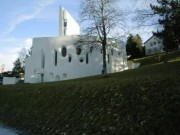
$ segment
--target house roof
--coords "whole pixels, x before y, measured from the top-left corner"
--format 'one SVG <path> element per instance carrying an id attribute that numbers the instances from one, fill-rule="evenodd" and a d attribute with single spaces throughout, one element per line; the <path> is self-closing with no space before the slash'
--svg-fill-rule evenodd
<path id="1" fill-rule="evenodd" d="M 152 38 L 154 37 L 154 35 L 152 36 L 146 41 L 143 43 L 145 44 Z"/>
<path id="2" fill-rule="evenodd" d="M 156 39 L 161 39 L 159 38 L 158 37 L 153 35 L 154 36 L 152 36 L 146 41 L 143 43 L 145 44 L 151 39 L 154 37 L 158 38 Z"/>

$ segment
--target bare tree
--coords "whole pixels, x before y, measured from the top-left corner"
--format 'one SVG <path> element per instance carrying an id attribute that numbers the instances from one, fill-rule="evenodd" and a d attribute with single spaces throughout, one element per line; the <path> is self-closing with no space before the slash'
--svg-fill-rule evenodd
<path id="1" fill-rule="evenodd" d="M 144 34 L 144 32 L 151 33 L 155 30 L 159 30 L 163 28 L 159 25 L 158 21 L 159 19 L 159 15 L 154 13 L 150 6 L 150 4 L 157 4 L 157 0 L 133 0 L 136 1 L 136 5 L 135 3 L 133 11 L 130 12 L 131 17 L 132 15 L 132 20 L 134 24 L 137 24 L 133 26 L 135 27 L 133 28 L 141 30 L 143 33 L 141 34 Z"/>
<path id="2" fill-rule="evenodd" d="M 3 64 L 1 65 L 0 66 L 0 73 L 3 73 L 5 69 L 5 65 Z"/>
<path id="3" fill-rule="evenodd" d="M 80 13 L 81 19 L 81 21 L 84 27 L 83 34 L 83 36 L 80 36 L 80 38 L 79 43 L 83 43 L 90 46 L 89 47 L 87 47 L 91 49 L 92 47 L 99 46 L 102 48 L 103 62 L 103 76 L 107 76 L 106 54 L 106 50 L 108 46 L 108 45 L 112 45 L 113 41 L 112 43 L 108 38 L 112 37 L 111 35 L 113 31 L 118 25 L 122 25 L 122 13 L 117 6 L 119 3 L 119 1 L 117 0 L 81 0 L 81 4 L 80 5 L 81 9 Z"/>

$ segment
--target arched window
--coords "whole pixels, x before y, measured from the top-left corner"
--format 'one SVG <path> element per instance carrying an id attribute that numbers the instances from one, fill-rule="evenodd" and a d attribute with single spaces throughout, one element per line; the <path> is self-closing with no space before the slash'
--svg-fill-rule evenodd
<path id="1" fill-rule="evenodd" d="M 79 47 L 77 47 L 76 50 L 77 55 L 80 55 L 81 53 L 81 48 Z"/>
<path id="2" fill-rule="evenodd" d="M 57 50 L 54 50 L 54 54 L 55 58 L 53 59 L 55 60 L 54 63 L 55 61 L 55 66 L 57 66 Z"/>
<path id="3" fill-rule="evenodd" d="M 86 55 L 86 64 L 90 63 L 89 62 L 88 52 Z"/>
<path id="4" fill-rule="evenodd" d="M 60 76 L 58 75 L 56 75 L 55 81 L 60 81 Z"/>
<path id="5" fill-rule="evenodd" d="M 66 57 L 67 51 L 66 47 L 64 46 L 63 45 L 61 52 L 63 57 Z"/>

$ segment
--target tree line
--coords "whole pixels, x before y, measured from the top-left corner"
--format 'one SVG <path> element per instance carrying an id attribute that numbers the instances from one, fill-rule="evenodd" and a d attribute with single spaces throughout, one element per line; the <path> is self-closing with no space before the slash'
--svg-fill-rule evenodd
<path id="1" fill-rule="evenodd" d="M 24 48 L 21 49 L 19 53 L 19 55 L 15 61 L 13 62 L 13 66 L 12 71 L 8 71 L 4 72 L 4 71 L 0 74 L 4 77 L 15 77 L 19 78 L 20 76 L 20 74 L 24 74 L 25 72 L 25 62 L 28 57 L 32 54 L 32 47 L 28 50 Z"/>

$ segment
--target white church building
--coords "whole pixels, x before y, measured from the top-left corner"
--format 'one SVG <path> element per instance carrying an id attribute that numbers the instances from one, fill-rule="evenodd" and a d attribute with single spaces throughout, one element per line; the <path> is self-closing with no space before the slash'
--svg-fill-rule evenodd
<path id="1" fill-rule="evenodd" d="M 59 23 L 59 37 L 49 37 L 33 38 L 32 55 L 27 58 L 25 66 L 25 83 L 33 83 L 48 82 L 64 80 L 72 79 L 102 74 L 103 66 L 102 51 L 101 47 L 99 48 L 94 48 L 90 51 L 87 52 L 82 49 L 84 48 L 77 47 L 73 44 L 77 41 L 80 34 L 80 26 L 66 10 L 62 7 L 60 8 Z M 107 69 L 108 73 L 120 72 L 127 69 L 127 57 L 124 42 L 117 42 L 118 46 L 117 48 L 110 46 L 107 49 Z"/>

